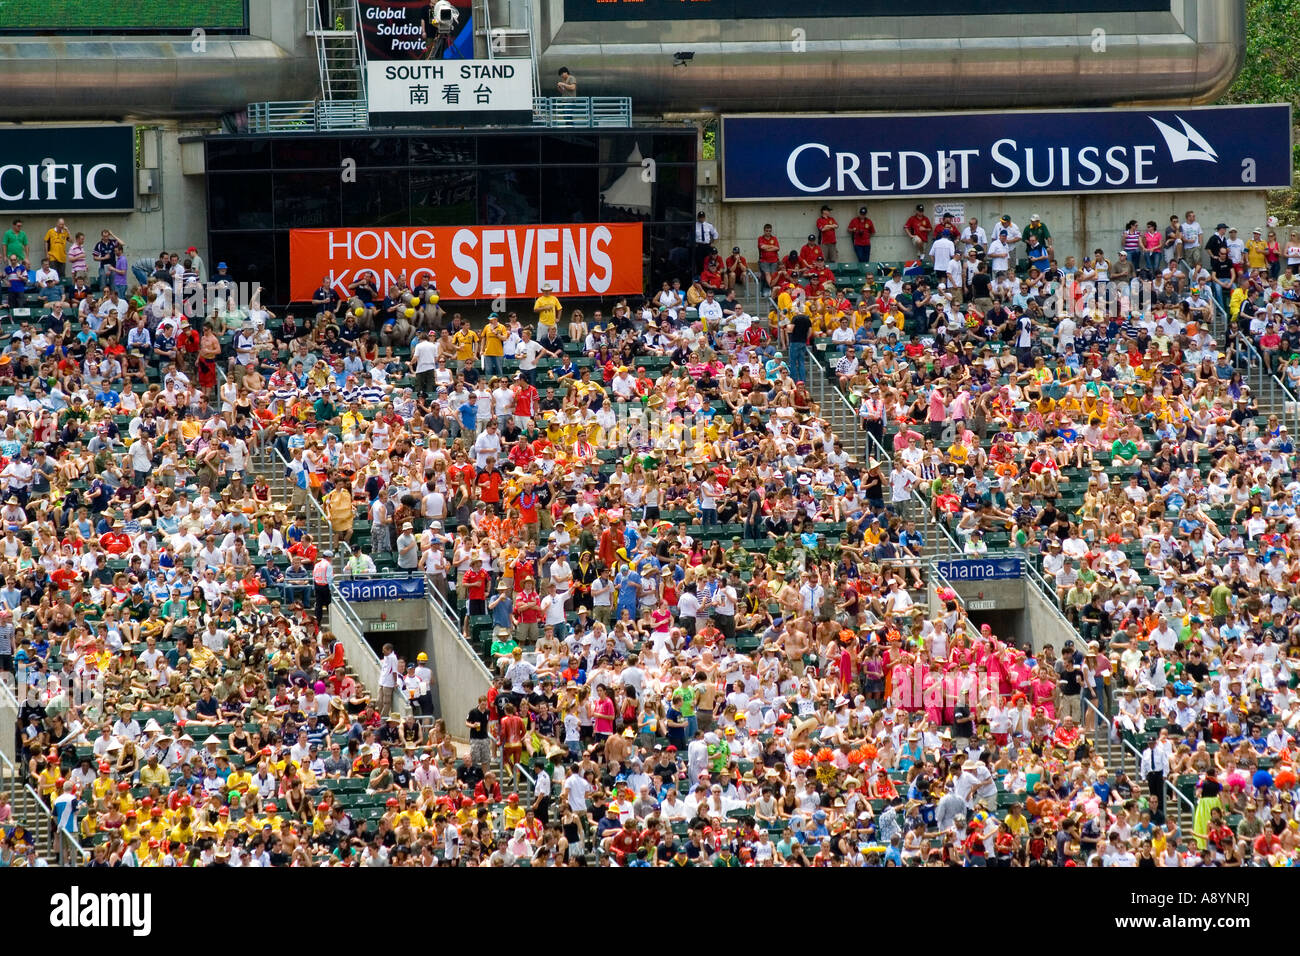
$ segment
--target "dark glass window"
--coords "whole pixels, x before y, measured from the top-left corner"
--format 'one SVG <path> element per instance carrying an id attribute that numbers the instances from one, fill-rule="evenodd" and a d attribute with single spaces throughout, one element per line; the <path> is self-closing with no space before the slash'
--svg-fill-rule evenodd
<path id="1" fill-rule="evenodd" d="M 250 229 L 272 229 L 272 173 L 213 173 L 208 176 L 210 201 L 209 230 Z"/>
<path id="2" fill-rule="evenodd" d="M 478 153 L 478 162 L 483 166 L 504 165 L 537 165 L 540 156 L 539 137 L 535 135 L 485 135 L 480 138 Z"/>
<path id="3" fill-rule="evenodd" d="M 667 222 L 692 222 L 695 217 L 695 169 L 690 166 L 669 166 L 657 165 L 655 169 L 655 192 L 654 217 L 656 221 Z"/>
<path id="4" fill-rule="evenodd" d="M 407 226 L 410 222 L 409 187 L 410 173 L 406 170 L 375 170 L 358 167 L 356 182 L 342 182 L 340 188 L 342 199 L 342 226 Z"/>
<path id="5" fill-rule="evenodd" d="M 274 234 L 268 230 L 244 233 L 225 233 L 215 234 L 211 237 L 212 255 L 210 269 L 214 272 L 218 262 L 227 262 L 229 273 L 236 282 L 258 282 L 268 287 L 268 295 L 281 290 L 275 290 L 275 245 Z M 282 291 L 287 297 L 288 291 L 286 286 Z"/>
<path id="6" fill-rule="evenodd" d="M 540 222 L 539 186 L 538 170 L 534 167 L 505 169 L 482 170 L 478 173 L 479 181 L 479 223 L 487 225 L 528 225 Z"/>
<path id="7" fill-rule="evenodd" d="M 477 174 L 472 170 L 427 171 L 418 169 L 410 171 L 410 226 L 443 226 L 473 224 L 477 223 Z"/>
<path id="8" fill-rule="evenodd" d="M 278 172 L 274 174 L 275 228 L 315 228 L 333 226 L 339 224 L 341 178 L 337 171 L 323 172 Z"/>
<path id="9" fill-rule="evenodd" d="M 692 131 L 684 135 L 659 133 L 655 135 L 653 139 L 654 144 L 653 155 L 657 163 L 695 163 L 696 141 L 695 133 Z"/>
<path id="10" fill-rule="evenodd" d="M 274 165 L 277 170 L 290 169 L 336 169 L 340 167 L 339 143 L 337 139 L 320 139 L 312 137 L 288 136 L 273 142 Z"/>
<path id="11" fill-rule="evenodd" d="M 414 137 L 408 140 L 411 166 L 429 166 L 474 165 L 477 160 L 477 140 L 472 137 Z"/>
<path id="12" fill-rule="evenodd" d="M 589 164 L 595 161 L 596 155 L 597 137 L 590 133 L 573 133 L 554 136 L 547 136 L 541 140 L 541 163 L 548 165 L 562 165 Z"/>
<path id="13" fill-rule="evenodd" d="M 234 137 L 210 139 L 207 143 L 207 160 L 206 167 L 209 171 L 240 169 L 269 169 L 271 165 L 271 142 L 267 140 L 257 140 Z"/>
<path id="14" fill-rule="evenodd" d="M 599 210 L 598 169 L 594 167 L 543 167 L 540 171 L 541 195 L 540 221 L 548 223 L 588 223 L 598 221 Z"/>
<path id="15" fill-rule="evenodd" d="M 340 161 L 347 158 L 353 158 L 359 167 L 405 167 L 407 163 L 407 152 L 406 141 L 400 137 L 376 137 L 347 138 L 339 140 Z"/>
<path id="16" fill-rule="evenodd" d="M 648 221 L 651 217 L 656 184 L 643 180 L 643 169 L 640 165 L 630 166 L 602 166 L 598 172 L 598 204 L 596 220 L 609 222 Z"/>

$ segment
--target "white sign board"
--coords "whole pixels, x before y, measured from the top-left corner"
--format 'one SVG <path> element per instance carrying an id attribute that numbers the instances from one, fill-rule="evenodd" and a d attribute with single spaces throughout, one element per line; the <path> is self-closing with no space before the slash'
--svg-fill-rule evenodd
<path id="1" fill-rule="evenodd" d="M 531 114 L 533 106 L 531 66 L 528 60 L 505 61 L 473 60 L 442 60 L 438 61 L 372 61 L 367 64 L 368 106 L 371 113 L 445 114 L 454 113 L 517 112 Z"/>
<path id="2" fill-rule="evenodd" d="M 934 211 L 935 219 L 941 219 L 943 215 L 948 214 L 959 220 L 964 220 L 966 215 L 964 202 L 936 202 L 934 205 Z"/>

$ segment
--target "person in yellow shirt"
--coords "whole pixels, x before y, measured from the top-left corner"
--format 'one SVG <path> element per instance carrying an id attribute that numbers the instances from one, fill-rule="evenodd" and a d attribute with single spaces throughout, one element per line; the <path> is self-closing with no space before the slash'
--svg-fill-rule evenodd
<path id="1" fill-rule="evenodd" d="M 482 333 L 483 343 L 483 353 L 485 360 L 485 374 L 489 376 L 497 376 L 504 375 L 504 343 L 510 334 L 509 328 L 500 322 L 495 312 L 489 316 L 489 320 Z"/>
<path id="2" fill-rule="evenodd" d="M 55 225 L 48 230 L 44 237 L 46 252 L 52 266 L 59 274 L 60 278 L 66 279 L 73 278 L 67 275 L 67 252 L 70 234 L 64 220 L 60 218 Z"/>
<path id="3" fill-rule="evenodd" d="M 151 809 L 148 821 L 141 825 L 141 839 L 160 840 L 165 838 L 167 833 L 170 828 L 168 822 L 164 817 L 163 807 L 156 806 Z"/>
<path id="4" fill-rule="evenodd" d="M 312 825 L 313 835 L 318 835 L 325 831 L 326 825 L 330 818 L 329 807 L 326 803 L 321 803 L 316 806 L 312 821 Z"/>
<path id="5" fill-rule="evenodd" d="M 128 842 L 133 839 L 139 839 L 140 830 L 137 811 L 133 809 L 125 812 L 126 821 L 121 828 L 121 837 L 124 842 Z"/>
<path id="6" fill-rule="evenodd" d="M 342 416 L 340 422 L 343 439 L 345 443 L 359 440 L 366 429 L 366 419 L 360 408 L 359 403 L 354 403 Z"/>
<path id="7" fill-rule="evenodd" d="M 543 284 L 541 288 L 541 295 L 534 301 L 533 312 L 537 315 L 538 329 L 538 338 L 544 338 L 543 332 L 546 326 L 553 327 L 557 325 L 558 314 L 561 308 L 561 301 L 553 295 L 553 287 L 549 284 Z"/>
<path id="8" fill-rule="evenodd" d="M 512 793 L 507 796 L 504 811 L 504 823 L 506 831 L 513 831 L 524 820 L 526 813 L 519 803 L 519 798 L 517 794 Z"/>
<path id="9" fill-rule="evenodd" d="M 243 815 L 237 820 L 231 823 L 231 827 L 238 832 L 248 834 L 259 833 L 262 827 L 262 821 L 257 817 L 254 805 L 250 802 L 244 806 Z"/>
<path id="10" fill-rule="evenodd" d="M 58 760 L 51 758 L 45 767 L 38 774 L 38 791 L 48 804 L 56 795 L 61 774 L 61 770 Z"/>
<path id="11" fill-rule="evenodd" d="M 234 769 L 227 778 L 226 783 L 228 791 L 233 792 L 237 791 L 241 793 L 247 791 L 252 779 L 251 774 L 245 769 Z"/>
<path id="12" fill-rule="evenodd" d="M 98 833 L 100 829 L 97 809 L 93 805 L 87 809 L 85 816 L 81 820 L 78 827 L 80 837 L 83 842 L 87 841 Z"/>
<path id="13" fill-rule="evenodd" d="M 142 867 L 163 867 L 160 838 L 153 838 L 148 841 L 148 851 L 145 857 L 138 863 Z"/>
<path id="14" fill-rule="evenodd" d="M 473 362 L 477 355 L 477 347 L 479 340 L 478 334 L 468 326 L 464 326 L 452 336 L 452 342 L 455 349 L 455 356 L 457 360 L 466 363 Z"/>
<path id="15" fill-rule="evenodd" d="M 95 802 L 99 803 L 106 800 L 116 789 L 116 783 L 111 774 L 111 765 L 104 762 L 99 764 L 99 774 L 92 786 L 92 792 Z"/>
<path id="16" fill-rule="evenodd" d="M 159 764 L 158 756 L 155 752 L 149 758 L 145 767 L 140 769 L 140 785 L 147 788 L 156 785 L 165 790 L 170 786 L 170 775 L 166 768 Z"/>
<path id="17" fill-rule="evenodd" d="M 189 844 L 194 842 L 195 836 L 191 820 L 187 812 L 169 831 L 167 837 L 173 844 L 178 843 Z"/>
<path id="18" fill-rule="evenodd" d="M 1262 238 L 1262 228 L 1254 228 L 1251 240 L 1246 241 L 1245 250 L 1247 265 L 1250 270 L 1265 269 L 1269 266 L 1266 258 L 1267 244 Z"/>

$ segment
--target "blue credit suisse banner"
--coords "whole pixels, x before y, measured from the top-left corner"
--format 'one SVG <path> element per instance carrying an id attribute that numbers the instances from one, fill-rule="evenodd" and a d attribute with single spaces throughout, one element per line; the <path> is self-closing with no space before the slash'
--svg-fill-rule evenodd
<path id="1" fill-rule="evenodd" d="M 937 562 L 939 571 L 950 583 L 959 583 L 969 581 L 979 581 L 1013 579 L 1021 578 L 1023 571 L 1021 558 L 997 558 L 941 561 Z"/>
<path id="2" fill-rule="evenodd" d="M 723 116 L 721 130 L 724 199 L 747 200 L 926 197 L 1173 190 L 1284 188 L 1291 184 L 1291 112 L 1288 104 L 1147 110 L 1119 109 L 931 114 Z"/>
<path id="3" fill-rule="evenodd" d="M 425 593 L 425 581 L 422 575 L 405 578 L 400 577 L 386 578 L 352 578 L 342 579 L 337 582 L 338 590 L 347 601 L 354 602 L 396 600 L 412 598 L 422 598 Z"/>

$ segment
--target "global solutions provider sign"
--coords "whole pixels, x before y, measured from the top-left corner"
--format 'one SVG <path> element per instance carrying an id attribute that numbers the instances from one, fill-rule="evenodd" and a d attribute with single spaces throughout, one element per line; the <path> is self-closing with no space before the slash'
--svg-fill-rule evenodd
<path id="1" fill-rule="evenodd" d="M 0 213 L 23 212 L 128 211 L 134 207 L 135 168 L 134 127 L 124 126 L 33 126 L 11 127 L 0 130 Z"/>
<path id="2" fill-rule="evenodd" d="M 726 200 L 992 195 L 1173 190 L 1283 188 L 1291 184 L 1291 118 L 1289 104 L 1149 110 L 1101 110 L 891 115 L 723 116 L 722 121 L 723 193 Z"/>

